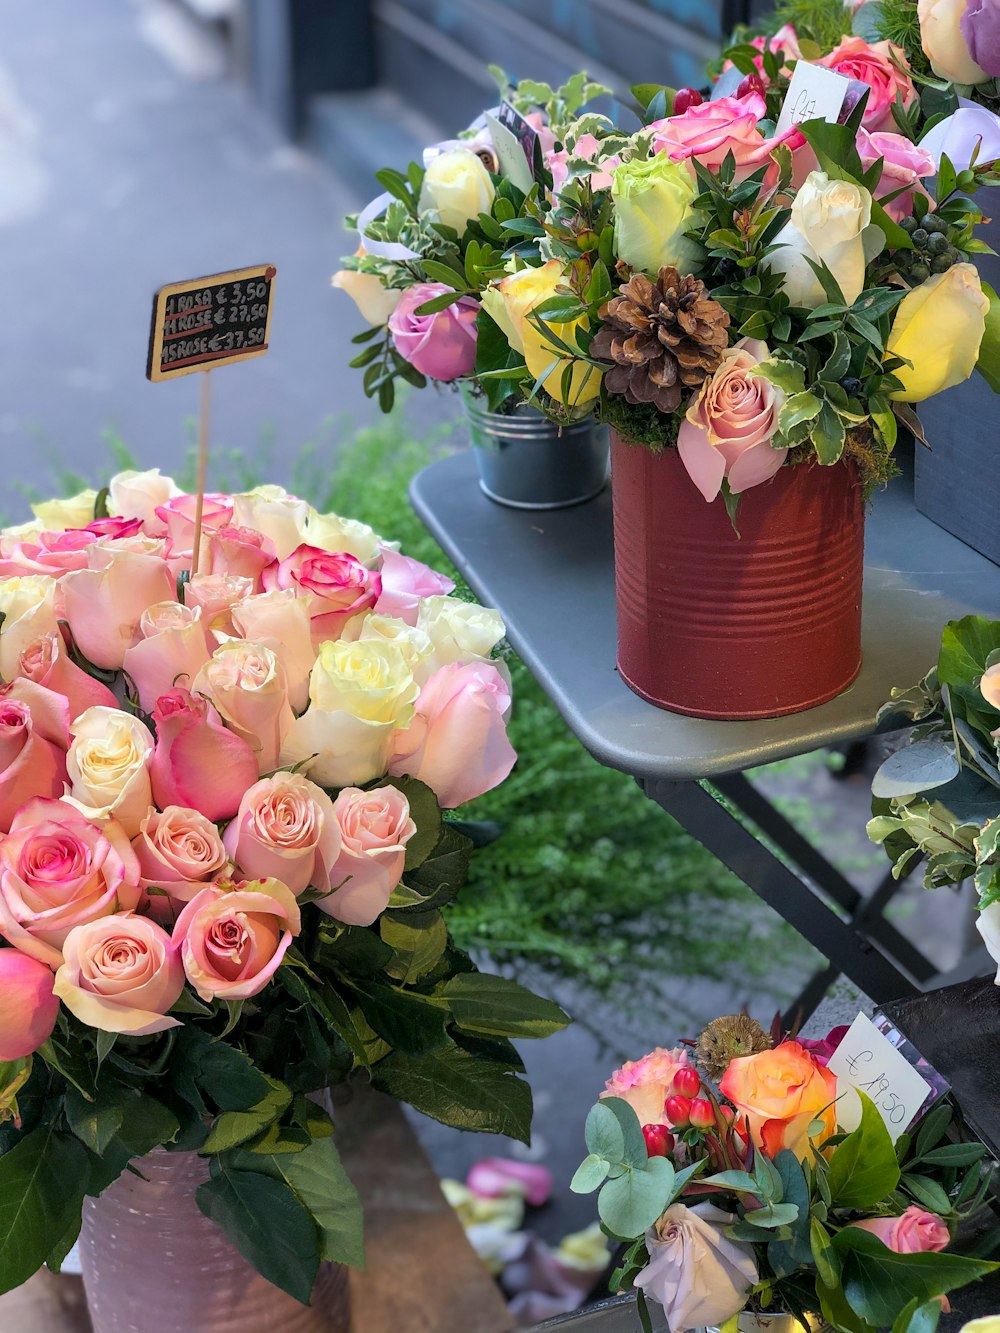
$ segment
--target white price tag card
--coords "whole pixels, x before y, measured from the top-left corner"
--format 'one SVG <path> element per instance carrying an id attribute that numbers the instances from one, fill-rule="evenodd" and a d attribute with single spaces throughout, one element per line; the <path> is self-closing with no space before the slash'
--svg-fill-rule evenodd
<path id="1" fill-rule="evenodd" d="M 840 1097 L 837 1103 L 837 1119 L 841 1130 L 852 1131 L 861 1121 L 861 1101 L 853 1090 L 860 1090 L 870 1098 L 882 1117 L 894 1142 L 905 1132 L 923 1106 L 933 1088 L 865 1015 L 859 1014 L 829 1061 L 828 1067 L 837 1077 Z"/>
<path id="2" fill-rule="evenodd" d="M 777 122 L 775 134 L 777 138 L 796 125 L 812 119 L 822 119 L 831 123 L 837 122 L 851 83 L 847 77 L 803 60 L 797 60 Z"/>
<path id="3" fill-rule="evenodd" d="M 526 195 L 534 186 L 534 173 L 531 165 L 537 132 L 508 105 L 504 104 L 500 113 L 517 125 L 520 133 L 516 133 L 499 119 L 487 111 L 485 115 L 502 175 Z"/>

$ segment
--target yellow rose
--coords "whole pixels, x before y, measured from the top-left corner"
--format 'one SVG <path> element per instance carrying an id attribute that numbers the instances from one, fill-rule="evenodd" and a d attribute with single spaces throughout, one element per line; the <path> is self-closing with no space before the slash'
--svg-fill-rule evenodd
<path id="1" fill-rule="evenodd" d="M 379 555 L 381 544 L 378 534 L 368 525 L 357 520 L 342 517 L 334 513 L 322 514 L 310 508 L 302 533 L 302 541 L 327 552 L 347 552 L 365 564 L 370 564 Z"/>
<path id="2" fill-rule="evenodd" d="M 344 269 L 334 274 L 330 285 L 345 292 L 354 302 L 363 318 L 372 326 L 384 326 L 402 296 L 402 290 L 386 288 L 376 274 Z"/>
<path id="3" fill-rule="evenodd" d="M 697 271 L 705 257 L 702 248 L 684 234 L 700 220 L 692 207 L 697 191 L 694 175 L 686 162 L 673 162 L 666 153 L 659 153 L 650 159 L 625 162 L 614 169 L 611 192 L 615 208 L 614 239 L 617 256 L 634 269 L 654 277 L 664 265 L 672 265 L 685 274 Z"/>
<path id="4" fill-rule="evenodd" d="M 493 650 L 505 634 L 505 623 L 495 610 L 464 601 L 453 596 L 433 595 L 422 600 L 418 622 L 420 629 L 426 632 L 434 653 L 435 667 L 441 667 L 455 662 L 488 661 Z"/>
<path id="5" fill-rule="evenodd" d="M 43 575 L 16 576 L 0 580 L 0 613 L 3 617 L 0 635 L 0 679 L 10 682 L 18 675 L 20 654 L 33 643 L 47 634 L 59 632 L 55 607 L 56 579 Z"/>
<path id="6" fill-rule="evenodd" d="M 66 799 L 90 819 L 116 818 L 130 838 L 136 836 L 153 803 L 149 770 L 154 743 L 149 729 L 137 718 L 123 711 L 95 705 L 81 713 L 69 728 L 73 739 L 67 757 L 67 771 L 72 786 Z"/>
<path id="7" fill-rule="evenodd" d="M 522 353 L 529 373 L 536 379 L 552 366 L 542 383 L 545 389 L 556 400 L 569 406 L 580 407 L 593 401 L 600 393 L 601 372 L 584 361 L 573 362 L 573 372 L 568 394 L 564 396 L 562 390 L 563 371 L 572 362 L 528 319 L 535 307 L 557 295 L 557 288 L 566 286 L 567 278 L 561 263 L 553 259 L 538 267 L 524 269 L 501 280 L 483 292 L 482 305 L 504 333 L 513 349 Z M 553 336 L 569 346 L 578 346 L 577 331 L 586 326 L 583 319 L 549 325 Z"/>
<path id="8" fill-rule="evenodd" d="M 921 45 L 935 74 L 940 77 L 959 84 L 974 85 L 985 81 L 989 76 L 973 58 L 960 28 L 960 21 L 967 8 L 967 0 L 918 0 L 917 11 L 920 30 Z"/>
<path id="9" fill-rule="evenodd" d="M 423 629 L 409 625 L 399 617 L 370 613 L 355 618 L 346 625 L 341 641 L 362 641 L 389 642 L 400 650 L 418 685 L 422 684 L 424 680 L 437 665 L 433 660 L 433 645 Z"/>
<path id="10" fill-rule="evenodd" d="M 910 291 L 898 307 L 886 347 L 887 355 L 900 357 L 912 362 L 911 366 L 902 366 L 892 372 L 903 383 L 903 388 L 889 396 L 896 401 L 919 402 L 968 379 L 975 367 L 984 333 L 989 301 L 982 289 L 977 269 L 972 263 L 958 263 L 944 273 L 937 274 Z"/>
<path id="11" fill-rule="evenodd" d="M 434 212 L 442 225 L 453 228 L 461 237 L 469 221 L 490 210 L 495 194 L 495 188 L 488 171 L 477 154 L 464 147 L 444 152 L 433 158 L 426 168 L 419 200 L 420 212 Z"/>
<path id="12" fill-rule="evenodd" d="M 67 499 L 55 499 L 31 505 L 33 512 L 45 530 L 54 532 L 85 527 L 93 521 L 97 492 L 92 489 L 86 489 Z"/>

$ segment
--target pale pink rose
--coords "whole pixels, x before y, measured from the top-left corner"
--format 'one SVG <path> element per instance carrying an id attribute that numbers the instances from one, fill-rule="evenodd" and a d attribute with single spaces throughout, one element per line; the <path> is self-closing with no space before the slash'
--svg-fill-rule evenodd
<path id="1" fill-rule="evenodd" d="M 240 637 L 257 643 L 273 652 L 284 672 L 290 705 L 297 714 L 304 711 L 308 701 L 309 679 L 316 657 L 312 636 L 311 595 L 294 588 L 272 590 L 249 598 L 232 608 L 233 629 Z"/>
<path id="2" fill-rule="evenodd" d="M 419 561 L 383 547 L 380 571 L 381 590 L 373 609 L 377 614 L 399 618 L 412 626 L 416 625 L 422 599 L 434 595 L 447 595 L 455 590 L 453 581 Z"/>
<path id="3" fill-rule="evenodd" d="M 550 152 L 545 159 L 547 166 L 553 177 L 553 194 L 558 195 L 568 178 L 568 165 L 570 157 L 581 158 L 591 161 L 599 160 L 594 170 L 584 179 L 588 180 L 591 188 L 596 191 L 611 188 L 613 169 L 621 163 L 618 155 L 600 158 L 602 144 L 593 134 L 585 133 L 577 138 L 571 154 L 566 148 Z"/>
<path id="4" fill-rule="evenodd" d="M 66 698 L 68 705 L 68 718 L 71 722 L 81 713 L 94 706 L 117 707 L 118 701 L 110 689 L 76 665 L 69 656 L 62 635 L 58 632 L 50 632 L 34 640 L 20 653 L 19 670 L 23 677 Z"/>
<path id="5" fill-rule="evenodd" d="M 114 819 L 99 827 L 62 800 L 30 800 L 13 819 L 9 835 L 0 842 L 0 932 L 13 946 L 55 968 L 60 964 L 62 943 L 72 927 L 136 906 L 140 896 L 138 863 L 123 829 Z"/>
<path id="6" fill-rule="evenodd" d="M 122 666 L 126 650 L 139 639 L 138 621 L 148 606 L 176 597 L 176 586 L 167 562 L 165 542 L 145 537 L 134 537 L 116 541 L 97 541 L 88 550 L 89 568 L 64 575 L 60 584 L 67 619 L 78 647 L 88 660 L 100 668 L 117 669 Z"/>
<path id="7" fill-rule="evenodd" d="M 230 525 L 210 534 L 207 544 L 207 559 L 204 571 L 217 575 L 228 575 L 252 579 L 254 593 L 261 590 L 261 573 L 276 560 L 275 546 L 266 534 L 251 528 Z"/>
<path id="8" fill-rule="evenodd" d="M 7 832 L 19 809 L 34 797 L 55 798 L 62 794 L 66 778 L 65 752 L 36 731 L 29 705 L 0 693 L 0 832 Z"/>
<path id="9" fill-rule="evenodd" d="M 680 1333 L 706 1326 L 722 1326 L 742 1309 L 759 1274 L 752 1245 L 728 1239 L 723 1229 L 731 1222 L 732 1215 L 706 1202 L 691 1208 L 677 1202 L 669 1207 L 645 1236 L 649 1262 L 633 1284 L 662 1306 L 671 1332 Z"/>
<path id="10" fill-rule="evenodd" d="M 64 753 L 69 747 L 71 738 L 70 727 L 71 714 L 67 699 L 59 692 L 41 685 L 25 677 L 18 677 L 10 683 L 0 687 L 0 698 L 26 705 L 31 713 L 34 732 L 53 744 Z"/>
<path id="11" fill-rule="evenodd" d="M 321 889 L 329 889 L 341 850 L 341 836 L 333 802 L 323 789 L 302 776 L 281 771 L 257 783 L 246 792 L 236 816 L 228 826 L 224 836 L 225 849 L 246 877 L 253 879 L 277 879 L 297 895 L 311 885 Z"/>
<path id="12" fill-rule="evenodd" d="M 526 114 L 525 119 L 536 131 L 539 137 L 539 142 L 543 156 L 553 151 L 556 141 L 555 134 L 548 124 L 545 115 L 542 111 L 534 111 Z"/>
<path id="13" fill-rule="evenodd" d="M 347 553 L 332 553 L 302 543 L 286 559 L 264 571 L 263 585 L 266 590 L 298 588 L 311 597 L 310 610 L 314 645 L 340 637 L 346 624 L 351 618 L 372 608 L 382 592 L 381 574 L 369 570 L 353 556 Z"/>
<path id="14" fill-rule="evenodd" d="M 408 774 L 431 786 L 443 808 L 453 808 L 494 788 L 507 777 L 517 757 L 507 737 L 505 716 L 510 706 L 510 688 L 494 665 L 481 662 L 447 665 L 434 673 L 424 685 L 417 700 L 415 718 L 406 730 L 398 732 L 394 740 L 394 752 L 387 771 L 394 776 Z"/>
<path id="15" fill-rule="evenodd" d="M 397 353 L 428 378 L 444 382 L 450 382 L 473 373 L 475 366 L 479 301 L 470 296 L 462 296 L 440 311 L 428 314 L 417 313 L 425 304 L 454 290 L 442 283 L 424 282 L 412 286 L 404 292 L 386 323 Z"/>
<path id="16" fill-rule="evenodd" d="M 88 568 L 87 548 L 98 538 L 93 534 L 82 529 L 70 529 L 60 532 L 42 532 L 35 538 L 15 543 L 4 557 L 0 559 L 0 578 L 34 574 L 42 574 L 57 578 L 68 571 Z"/>
<path id="17" fill-rule="evenodd" d="M 202 1000 L 222 999 L 241 1000 L 257 994 L 270 982 L 300 926 L 300 912 L 294 896 L 286 886 L 273 878 L 237 885 L 207 887 L 185 906 L 174 928 L 173 937 L 180 945 L 184 971 Z"/>
<path id="18" fill-rule="evenodd" d="M 35 958 L 13 948 L 2 948 L 0 952 L 0 1062 L 20 1060 L 34 1053 L 51 1035 L 58 1017 L 59 1001 L 53 992 L 53 975 L 50 968 Z"/>
<path id="19" fill-rule="evenodd" d="M 995 709 L 1000 711 L 1000 662 L 988 667 L 979 680 L 979 689 L 984 699 Z"/>
<path id="20" fill-rule="evenodd" d="M 136 834 L 152 803 L 152 794 L 149 767 L 154 747 L 153 735 L 140 719 L 119 709 L 93 707 L 76 718 L 69 729 L 73 738 L 67 754 L 67 772 L 71 787 L 65 798 L 92 819 L 116 818 L 130 838 Z"/>
<path id="21" fill-rule="evenodd" d="M 198 497 L 194 494 L 182 494 L 172 498 L 156 509 L 156 516 L 164 526 L 172 555 L 185 555 L 190 559 L 193 552 L 194 536 Z M 233 503 L 229 496 L 217 494 L 206 494 L 203 501 L 202 518 L 202 539 L 203 547 L 209 535 L 230 525 L 233 517 Z"/>
<path id="22" fill-rule="evenodd" d="M 619 1098 L 629 1103 L 642 1125 L 666 1123 L 664 1107 L 666 1099 L 672 1095 L 673 1080 L 679 1070 L 688 1066 L 690 1062 L 687 1051 L 682 1048 L 668 1049 L 658 1047 L 637 1061 L 627 1061 L 613 1073 L 601 1095 Z"/>
<path id="23" fill-rule="evenodd" d="M 151 606 L 143 612 L 139 622 L 140 641 L 126 650 L 123 667 L 137 691 L 141 708 L 149 714 L 159 697 L 178 685 L 190 688 L 195 677 L 210 657 L 200 610 L 175 601 L 167 601 Z"/>
<path id="24" fill-rule="evenodd" d="M 54 992 L 78 1019 L 91 1028 L 135 1037 L 149 1035 L 180 1025 L 180 1021 L 167 1015 L 184 988 L 184 975 L 177 945 L 160 925 L 146 918 L 129 913 L 118 914 L 75 927 L 68 935 L 63 946 L 64 961 L 55 974 Z"/>
<path id="25" fill-rule="evenodd" d="M 912 213 L 914 194 L 930 198 L 921 180 L 936 175 L 938 167 L 933 156 L 900 134 L 885 132 L 871 133 L 862 127 L 857 137 L 857 149 L 866 170 L 878 159 L 883 159 L 882 175 L 874 194 L 875 198 L 881 199 L 905 186 L 905 191 L 883 205 L 889 217 L 898 222 Z"/>
<path id="26" fill-rule="evenodd" d="M 162 809 L 174 805 L 196 808 L 214 822 L 234 816 L 244 793 L 258 778 L 257 760 L 247 742 L 224 726 L 215 709 L 204 699 L 196 698 L 186 689 L 175 689 L 160 697 L 152 715 L 156 730 L 156 743 L 150 765 L 150 774 L 154 801 Z"/>
<path id="27" fill-rule="evenodd" d="M 857 80 L 868 85 L 870 92 L 863 118 L 863 126 L 870 131 L 893 130 L 895 125 L 891 110 L 898 96 L 905 110 L 916 102 L 916 92 L 909 76 L 909 66 L 903 49 L 885 40 L 870 45 L 858 36 L 845 36 L 837 47 L 816 62 L 848 78 Z"/>
<path id="28" fill-rule="evenodd" d="M 249 577 L 227 574 L 204 574 L 199 572 L 184 587 L 184 602 L 187 607 L 201 610 L 201 623 L 209 656 L 224 639 L 237 633 L 233 619 L 233 608 L 255 593 L 255 581 Z"/>
<path id="29" fill-rule="evenodd" d="M 777 145 L 800 137 L 795 127 L 770 140 L 763 138 L 757 123 L 766 116 L 766 103 L 757 92 L 740 97 L 725 97 L 689 107 L 683 114 L 652 123 L 646 128 L 653 132 L 653 152 L 665 152 L 674 162 L 693 158 L 708 168 L 718 168 L 730 153 L 734 156 L 736 167 L 735 182 L 741 181 L 772 160 L 771 155 Z"/>
<path id="30" fill-rule="evenodd" d="M 295 719 L 289 703 L 285 674 L 275 654 L 264 645 L 232 639 L 219 647 L 195 677 L 191 691 L 208 697 L 230 729 L 249 744 L 257 759 L 259 775 L 277 769 L 282 743 Z"/>
<path id="31" fill-rule="evenodd" d="M 873 1218 L 849 1224 L 875 1235 L 889 1249 L 897 1253 L 906 1254 L 930 1251 L 940 1251 L 946 1248 L 951 1239 L 949 1229 L 939 1216 L 915 1205 L 910 1205 L 901 1216 Z"/>
<path id="32" fill-rule="evenodd" d="M 778 415 L 786 395 L 775 385 L 752 372 L 755 366 L 767 358 L 767 348 L 761 341 L 745 338 L 724 352 L 720 366 L 693 396 L 678 434 L 678 452 L 691 479 L 709 503 L 718 496 L 724 478 L 735 495 L 768 480 L 783 463 L 788 450 L 772 448 L 770 442 L 777 429 Z"/>
<path id="33" fill-rule="evenodd" d="M 407 844 L 416 832 L 408 801 L 400 790 L 391 785 L 365 791 L 355 787 L 344 788 L 338 795 L 333 807 L 340 829 L 342 849 L 330 876 L 333 893 L 317 902 L 321 910 L 349 925 L 370 925 L 386 908 L 393 890 L 402 876 Z"/>
<path id="34" fill-rule="evenodd" d="M 149 895 L 150 914 L 165 923 L 173 918 L 176 903 L 188 901 L 209 882 L 228 869 L 228 856 L 217 826 L 203 814 L 193 808 L 169 805 L 161 812 L 149 811 L 132 843 L 141 874 L 141 886 L 144 890 L 161 889 L 169 896 Z"/>

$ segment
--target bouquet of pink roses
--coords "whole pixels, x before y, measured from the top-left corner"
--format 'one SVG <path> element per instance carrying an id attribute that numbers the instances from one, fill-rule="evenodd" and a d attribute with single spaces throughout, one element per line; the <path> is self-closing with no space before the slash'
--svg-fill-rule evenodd
<path id="1" fill-rule="evenodd" d="M 265 1276 L 307 1302 L 320 1258 L 360 1262 L 361 1214 L 332 1142 L 329 1119 L 306 1095 L 365 1068 L 376 1084 L 450 1124 L 526 1136 L 532 1107 L 509 1036 L 542 1035 L 564 1025 L 563 1012 L 507 980 L 481 975 L 451 943 L 440 910 L 465 882 L 472 841 L 443 813 L 502 782 L 516 759 L 506 735 L 509 678 L 492 654 L 505 629 L 496 613 L 454 598 L 452 581 L 402 554 L 364 524 L 321 512 L 276 487 L 205 498 L 196 560 L 196 500 L 155 472 L 119 474 L 107 490 L 36 506 L 36 521 L 0 533 L 0 938 L 0 1272 L 0 1290 L 17 1285 L 72 1244 L 85 1195 L 98 1195 L 130 1161 L 160 1145 L 205 1153 L 213 1169 L 197 1200 Z M 277 1205 L 299 1219 L 295 1246 L 264 1238 Z M 259 1227 L 247 1227 L 219 1201 L 235 1184 Z M 317 1179 L 340 1210 L 336 1231 L 314 1201 Z M 265 1140 L 286 1165 L 274 1180 L 253 1146 Z"/>

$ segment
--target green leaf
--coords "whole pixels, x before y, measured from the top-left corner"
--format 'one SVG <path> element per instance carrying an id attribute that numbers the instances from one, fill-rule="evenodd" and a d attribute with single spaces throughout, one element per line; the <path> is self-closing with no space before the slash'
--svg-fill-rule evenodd
<path id="1" fill-rule="evenodd" d="M 625 1160 L 625 1133 L 623 1125 L 607 1103 L 612 1099 L 604 1098 L 595 1103 L 589 1111 L 585 1124 L 585 1142 L 590 1154 L 611 1163 L 618 1164 Z"/>
<path id="2" fill-rule="evenodd" d="M 994 392 L 1000 392 L 1000 298 L 991 286 L 985 282 L 981 282 L 982 289 L 989 301 L 989 307 L 986 315 L 984 336 L 980 344 L 976 368 Z"/>
<path id="3" fill-rule="evenodd" d="M 838 462 L 842 455 L 846 436 L 844 424 L 837 412 L 828 402 L 824 402 L 811 431 L 811 437 L 820 465 L 829 466 Z"/>
<path id="4" fill-rule="evenodd" d="M 449 293 L 443 293 L 424 302 L 413 311 L 417 315 L 431 315 L 442 311 L 462 299 L 463 293 L 454 291 Z"/>
<path id="5" fill-rule="evenodd" d="M 0 1158 L 0 1291 L 8 1291 L 24 1282 L 43 1265 L 79 1213 L 88 1175 L 87 1152 L 74 1136 L 56 1131 L 51 1122 L 30 1132 Z"/>
<path id="6" fill-rule="evenodd" d="M 450 823 L 443 822 L 441 836 L 431 855 L 419 866 L 405 874 L 404 883 L 424 900 L 424 907 L 440 907 L 452 901 L 467 881 L 473 843 Z"/>
<path id="7" fill-rule="evenodd" d="M 281 1116 L 291 1102 L 292 1094 L 285 1085 L 267 1077 L 269 1090 L 265 1097 L 253 1106 L 245 1110 L 223 1112 L 216 1119 L 200 1150 L 204 1154 L 216 1154 L 228 1151 L 256 1137 Z"/>
<path id="8" fill-rule="evenodd" d="M 782 1178 L 784 1202 L 797 1206 L 798 1214 L 789 1239 L 773 1241 L 768 1248 L 768 1260 L 777 1275 L 793 1273 L 796 1268 L 808 1264 L 811 1258 L 810 1231 L 810 1191 L 801 1165 L 793 1153 L 787 1150 L 780 1150 L 774 1158 L 774 1165 Z"/>
<path id="9" fill-rule="evenodd" d="M 985 702 L 978 688 L 978 681 L 986 667 L 986 662 L 990 654 L 1000 648 L 1000 621 L 972 615 L 948 623 L 944 628 L 937 670 L 939 683 L 949 687 L 953 706 L 957 700 L 962 701 L 964 714 L 973 725 L 983 716 L 990 720 L 982 729 L 987 732 L 995 728 L 1000 715 Z"/>
<path id="10" fill-rule="evenodd" d="M 638 1168 L 644 1167 L 649 1158 L 641 1124 L 632 1106 L 622 1098 L 606 1097 L 599 1104 L 605 1106 L 616 1119 L 621 1129 L 623 1146 L 621 1156 L 610 1160 L 616 1165 L 621 1163 Z"/>
<path id="11" fill-rule="evenodd" d="M 512 980 L 484 973 L 468 972 L 452 978 L 436 992 L 445 999 L 456 1023 L 464 1029 L 503 1037 L 542 1038 L 567 1026 L 571 1020 L 558 1005 L 533 993 Z"/>
<path id="12" fill-rule="evenodd" d="M 805 371 L 802 365 L 795 361 L 774 359 L 759 363 L 752 372 L 775 384 L 790 396 L 803 392 L 805 385 Z"/>
<path id="13" fill-rule="evenodd" d="M 428 785 L 409 775 L 386 779 L 385 785 L 393 786 L 402 792 L 408 801 L 410 816 L 416 825 L 416 832 L 407 844 L 404 871 L 415 869 L 430 857 L 440 841 L 442 830 L 441 808 L 433 791 Z"/>
<path id="14" fill-rule="evenodd" d="M 505 1134 L 527 1143 L 529 1138 L 532 1104 L 529 1086 L 499 1064 L 488 1064 L 453 1045 L 418 1056 L 396 1050 L 373 1066 L 372 1077 L 377 1087 L 435 1119 L 458 1128 Z"/>
<path id="15" fill-rule="evenodd" d="M 938 736 L 915 741 L 890 755 L 877 770 L 872 780 L 872 791 L 875 798 L 888 799 L 931 790 L 951 781 L 959 772 L 961 766 L 952 739 Z"/>
<path id="16" fill-rule="evenodd" d="M 121 1097 L 102 1092 L 98 1098 L 92 1101 L 84 1098 L 76 1089 L 70 1088 L 64 1097 L 64 1109 L 69 1127 L 87 1148 L 99 1157 L 104 1153 L 122 1126 L 125 1112 Z"/>
<path id="17" fill-rule="evenodd" d="M 862 1210 L 876 1206 L 898 1186 L 900 1172 L 891 1138 L 883 1120 L 870 1098 L 858 1091 L 862 1107 L 861 1124 L 836 1147 L 830 1160 L 827 1178 L 834 1207 Z"/>
<path id="18" fill-rule="evenodd" d="M 350 979 L 348 983 L 358 998 L 363 1014 L 374 1030 L 391 1046 L 415 1055 L 421 1054 L 441 1046 L 446 1042 L 445 1025 L 446 1014 L 427 997 L 417 993 L 378 983 L 372 979 Z"/>
<path id="19" fill-rule="evenodd" d="M 395 957 L 387 967 L 388 975 L 406 984 L 412 984 L 432 970 L 440 959 L 447 945 L 448 932 L 440 912 L 435 911 L 426 915 L 412 915 L 408 921 L 402 921 L 383 914 L 379 924 L 380 937 L 394 950 Z"/>
<path id="20" fill-rule="evenodd" d="M 841 1267 L 839 1256 L 832 1247 L 830 1235 L 826 1229 L 816 1218 L 812 1218 L 810 1224 L 810 1248 L 820 1281 L 829 1288 L 839 1288 Z"/>
<path id="21" fill-rule="evenodd" d="M 208 1094 L 221 1110 L 240 1110 L 256 1104 L 268 1093 L 269 1085 L 265 1077 L 240 1050 L 186 1025 L 177 1040 L 177 1072 L 181 1095 L 188 1097 L 192 1083 Z"/>
<path id="22" fill-rule="evenodd" d="M 873 1234 L 855 1227 L 845 1227 L 832 1241 L 842 1263 L 842 1286 L 845 1298 L 855 1312 L 878 1328 L 890 1328 L 912 1299 L 923 1303 L 983 1277 L 997 1269 L 999 1265 L 943 1252 L 929 1252 L 898 1254 L 890 1250 Z"/>
<path id="23" fill-rule="evenodd" d="M 920 1158 L 920 1163 L 953 1167 L 967 1166 L 979 1161 L 986 1155 L 986 1149 L 982 1144 L 966 1143 L 955 1143 L 931 1149 Z"/>
<path id="24" fill-rule="evenodd" d="M 610 1166 L 609 1162 L 599 1155 L 591 1153 L 584 1160 L 577 1169 L 570 1183 L 570 1190 L 575 1193 L 582 1194 L 590 1193 L 597 1189 L 606 1179 Z"/>
<path id="25" fill-rule="evenodd" d="M 950 1211 L 951 1205 L 948 1195 L 939 1183 L 931 1177 L 907 1172 L 901 1179 L 901 1187 L 912 1195 L 923 1207 L 943 1215 Z"/>
<path id="26" fill-rule="evenodd" d="M 598 1213 L 603 1224 L 615 1235 L 623 1239 L 630 1239 L 643 1234 L 657 1219 L 671 1201 L 675 1183 L 675 1170 L 666 1157 L 650 1158 L 646 1170 L 628 1170 L 622 1175 L 605 1183 L 598 1197 Z"/>
<path id="27" fill-rule="evenodd" d="M 935 1333 L 942 1311 L 941 1300 L 933 1299 L 921 1305 L 915 1298 L 901 1311 L 892 1328 L 892 1333 Z"/>
<path id="28" fill-rule="evenodd" d="M 798 1205 L 781 1203 L 768 1205 L 745 1214 L 744 1220 L 750 1224 L 764 1228 L 773 1228 L 788 1225 L 798 1220 L 800 1215 Z"/>
<path id="29" fill-rule="evenodd" d="M 795 393 L 787 399 L 779 411 L 778 423 L 779 431 L 784 434 L 803 422 L 812 420 L 818 416 L 823 406 L 823 401 L 811 392 Z"/>
<path id="30" fill-rule="evenodd" d="M 306 1206 L 285 1182 L 261 1171 L 237 1170 L 221 1165 L 218 1173 L 197 1188 L 196 1201 L 200 1210 L 216 1224 L 254 1268 L 275 1285 L 305 1305 L 309 1303 L 320 1260 L 320 1240 L 317 1226 Z"/>

